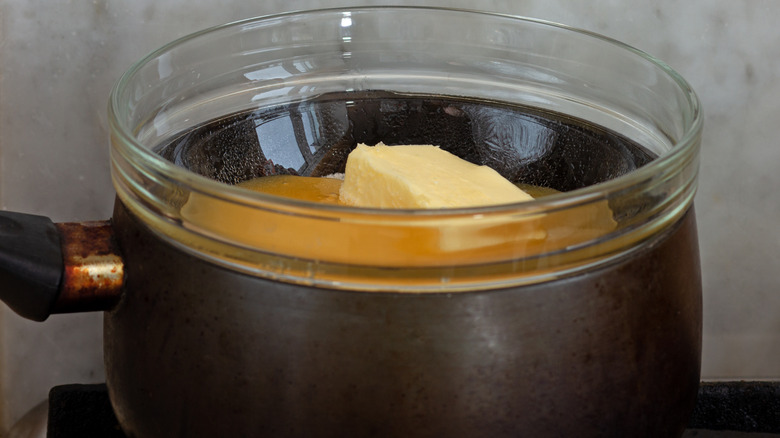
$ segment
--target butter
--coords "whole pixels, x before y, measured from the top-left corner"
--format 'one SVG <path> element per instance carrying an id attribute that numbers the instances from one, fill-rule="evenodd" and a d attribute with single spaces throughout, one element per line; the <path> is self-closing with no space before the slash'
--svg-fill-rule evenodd
<path id="1" fill-rule="evenodd" d="M 471 163 L 433 145 L 417 145 L 387 146 L 380 142 L 374 146 L 359 145 L 350 154 L 347 160 L 344 181 L 339 192 L 339 202 L 346 205 L 363 207 L 407 209 L 427 209 L 471 207 L 515 203 L 533 200 L 531 196 L 490 168 Z"/>

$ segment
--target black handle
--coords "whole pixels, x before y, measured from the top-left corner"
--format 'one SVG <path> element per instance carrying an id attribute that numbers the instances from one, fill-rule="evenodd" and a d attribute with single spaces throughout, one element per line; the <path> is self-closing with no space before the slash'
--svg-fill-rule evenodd
<path id="1" fill-rule="evenodd" d="M 0 299 L 21 316 L 36 321 L 43 321 L 50 315 L 59 296 L 64 266 L 62 250 L 58 230 L 52 221 L 46 217 L 13 212 L 0 211 Z"/>

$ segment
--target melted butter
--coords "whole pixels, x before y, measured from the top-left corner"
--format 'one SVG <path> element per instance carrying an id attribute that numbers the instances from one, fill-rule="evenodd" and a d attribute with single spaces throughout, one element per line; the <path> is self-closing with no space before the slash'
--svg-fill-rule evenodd
<path id="1" fill-rule="evenodd" d="M 319 202 L 327 204 L 339 205 L 339 191 L 343 180 L 337 178 L 307 177 L 288 175 L 275 175 L 257 178 L 236 184 L 240 187 L 273 195 L 313 202 Z M 518 183 L 519 188 L 535 198 L 561 193 L 554 189 L 526 184 Z"/>
<path id="2" fill-rule="evenodd" d="M 338 205 L 339 203 L 339 190 L 342 184 L 342 180 L 334 178 L 307 177 L 288 175 L 275 175 L 252 179 L 238 184 L 238 186 L 248 189 L 273 195 L 297 199 L 307 201 Z"/>

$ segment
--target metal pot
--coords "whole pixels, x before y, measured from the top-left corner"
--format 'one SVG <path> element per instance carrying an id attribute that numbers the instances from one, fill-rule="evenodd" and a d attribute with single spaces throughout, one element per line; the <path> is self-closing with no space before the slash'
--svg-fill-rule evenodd
<path id="1" fill-rule="evenodd" d="M 187 37 L 160 49 L 134 66 L 116 85 L 110 103 L 112 173 L 118 196 L 111 224 L 52 224 L 46 219 L 3 213 L 0 223 L 6 248 L 3 299 L 21 314 L 41 321 L 51 312 L 105 309 L 105 372 L 113 406 L 127 436 L 540 436 L 680 436 L 693 406 L 699 379 L 701 336 L 701 288 L 693 200 L 702 120 L 697 98 L 682 78 L 652 57 L 600 36 L 540 21 L 464 11 L 415 8 L 368 8 L 295 13 L 234 23 Z M 510 179 L 558 188 L 566 192 L 522 204 L 441 211 L 388 211 L 328 206 L 265 195 L 229 185 L 248 178 L 288 172 L 318 176 L 342 169 L 346 152 L 358 142 L 436 142 L 473 161 L 491 165 Z M 649 159 L 626 149 L 640 144 Z"/>

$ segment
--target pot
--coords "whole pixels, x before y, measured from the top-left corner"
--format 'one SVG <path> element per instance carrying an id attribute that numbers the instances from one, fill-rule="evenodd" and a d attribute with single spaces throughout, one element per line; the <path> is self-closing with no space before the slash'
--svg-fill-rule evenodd
<path id="1" fill-rule="evenodd" d="M 48 219 L 4 212 L 0 220 L 4 244 L 3 299 L 20 314 L 41 321 L 54 312 L 105 310 L 105 375 L 112 403 L 125 434 L 136 437 L 209 436 L 581 436 L 680 437 L 692 410 L 699 381 L 701 338 L 701 287 L 694 203 L 702 116 L 696 96 L 681 76 L 650 56 L 608 38 L 533 19 L 444 9 L 381 7 L 292 13 L 237 22 L 189 36 L 159 49 L 131 68 L 113 90 L 109 107 L 112 177 L 118 194 L 111 222 L 54 225 Z M 234 184 L 253 178 L 281 174 L 322 176 L 343 171 L 346 155 L 358 143 L 434 143 L 466 159 L 491 166 L 513 182 L 553 188 L 561 192 L 521 204 L 445 210 L 380 210 L 326 205 L 254 192 Z"/>

